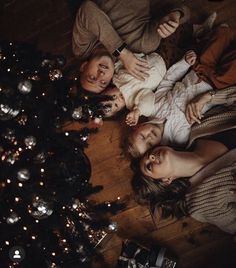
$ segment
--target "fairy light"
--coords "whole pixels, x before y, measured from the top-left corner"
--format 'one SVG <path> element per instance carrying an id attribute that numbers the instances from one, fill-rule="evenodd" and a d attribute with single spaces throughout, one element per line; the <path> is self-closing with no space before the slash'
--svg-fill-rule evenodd
<path id="1" fill-rule="evenodd" d="M 111 207 L 111 204 L 109 203 L 106 205 L 109 207 Z"/>
<path id="2" fill-rule="evenodd" d="M 15 202 L 19 202 L 20 198 L 19 197 L 15 197 Z"/>
<path id="3" fill-rule="evenodd" d="M 45 93 L 42 93 L 42 96 L 45 96 Z"/>
<path id="4" fill-rule="evenodd" d="M 23 184 L 22 183 L 18 183 L 18 184 L 19 187 L 23 187 Z"/>
<path id="5" fill-rule="evenodd" d="M 10 244 L 9 241 L 5 241 L 5 244 L 8 245 Z"/>
<path id="6" fill-rule="evenodd" d="M 7 72 L 10 72 L 12 70 L 9 68 L 8 67 Z"/>
<path id="7" fill-rule="evenodd" d="M 40 169 L 41 173 L 44 173 L 45 170 L 42 168 Z"/>
<path id="8" fill-rule="evenodd" d="M 22 150 L 21 146 L 18 150 L 21 152 Z"/>
<path id="9" fill-rule="evenodd" d="M 41 187 L 42 185 L 43 187 L 44 183 L 42 181 L 39 183 Z"/>
<path id="10" fill-rule="evenodd" d="M 34 236 L 31 237 L 33 241 L 34 240 L 37 238 Z"/>
<path id="11" fill-rule="evenodd" d="M 69 133 L 67 132 L 65 132 L 65 136 L 69 136 Z"/>
<path id="12" fill-rule="evenodd" d="M 39 220 L 35 220 L 36 223 L 39 223 Z"/>
<path id="13" fill-rule="evenodd" d="M 11 182 L 11 180 L 9 179 L 7 179 L 7 183 L 10 184 Z"/>
<path id="14" fill-rule="evenodd" d="M 54 256 L 57 254 L 54 252 L 52 252 L 51 255 Z"/>
<path id="15" fill-rule="evenodd" d="M 118 195 L 117 199 L 120 200 L 120 197 Z"/>
<path id="16" fill-rule="evenodd" d="M 23 226 L 23 230 L 25 230 L 26 232 L 27 228 L 26 226 L 25 226 Z"/>

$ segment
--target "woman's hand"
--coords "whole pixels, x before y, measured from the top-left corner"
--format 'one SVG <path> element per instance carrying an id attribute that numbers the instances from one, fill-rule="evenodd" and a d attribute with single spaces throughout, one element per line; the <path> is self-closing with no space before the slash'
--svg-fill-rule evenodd
<path id="1" fill-rule="evenodd" d="M 195 64 L 197 57 L 196 53 L 192 50 L 190 50 L 186 52 L 185 55 L 185 61 L 191 66 Z"/>
<path id="2" fill-rule="evenodd" d="M 140 110 L 137 108 L 133 110 L 134 111 L 129 112 L 127 116 L 126 117 L 126 124 L 130 126 L 135 126 L 138 122 L 140 115 Z"/>
<path id="3" fill-rule="evenodd" d="M 205 93 L 200 94 L 188 103 L 185 114 L 186 118 L 189 123 L 189 124 L 193 124 L 195 122 L 199 123 L 200 125 L 201 121 L 200 121 L 202 118 L 203 117 L 201 112 L 206 103 L 208 103 L 211 99 L 211 95 L 207 92 Z"/>
<path id="4" fill-rule="evenodd" d="M 120 55 L 120 59 L 123 63 L 125 68 L 126 68 L 129 73 L 139 80 L 144 80 L 149 76 L 147 72 L 149 69 L 147 61 L 143 59 L 140 59 L 136 58 L 134 54 L 126 48 L 125 48 L 121 51 Z"/>
<path id="5" fill-rule="evenodd" d="M 166 38 L 175 32 L 179 25 L 180 21 L 181 13 L 178 11 L 173 11 L 161 19 L 159 25 L 157 29 L 157 31 L 161 38 Z"/>

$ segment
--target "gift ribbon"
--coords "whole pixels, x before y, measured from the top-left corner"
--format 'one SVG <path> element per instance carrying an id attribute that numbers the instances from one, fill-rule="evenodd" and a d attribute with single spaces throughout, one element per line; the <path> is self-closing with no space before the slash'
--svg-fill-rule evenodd
<path id="1" fill-rule="evenodd" d="M 126 261 L 128 261 L 128 264 L 127 268 L 137 268 L 137 264 L 135 259 L 136 255 L 140 253 L 141 249 L 139 247 L 134 254 L 133 258 L 128 258 L 123 256 L 119 256 L 119 260 Z M 148 268 L 147 264 L 144 265 L 138 264 L 138 267 L 141 268 Z"/>

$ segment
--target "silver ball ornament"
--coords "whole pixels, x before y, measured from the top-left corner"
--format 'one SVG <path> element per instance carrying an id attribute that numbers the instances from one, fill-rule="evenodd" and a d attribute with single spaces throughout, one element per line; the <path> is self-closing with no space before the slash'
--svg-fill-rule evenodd
<path id="1" fill-rule="evenodd" d="M 118 226 L 117 222 L 111 222 L 108 226 L 108 231 L 115 232 L 117 231 L 118 227 Z"/>
<path id="2" fill-rule="evenodd" d="M 62 78 L 62 74 L 61 70 L 57 69 L 53 69 L 55 70 L 50 70 L 49 73 L 49 77 L 51 81 L 55 81 L 61 79 Z"/>
<path id="3" fill-rule="evenodd" d="M 37 144 L 36 139 L 34 136 L 27 136 L 24 140 L 26 146 L 30 149 L 35 146 L 36 146 L 36 142 Z"/>
<path id="4" fill-rule="evenodd" d="M 6 220 L 7 224 L 13 224 L 17 223 L 20 219 L 20 217 L 18 217 L 18 215 L 14 212 L 12 212 L 7 218 Z"/>
<path id="5" fill-rule="evenodd" d="M 4 104 L 0 104 L 0 120 L 5 121 L 13 118 L 17 116 L 19 112 L 19 110 L 10 108 L 8 105 Z"/>
<path id="6" fill-rule="evenodd" d="M 35 199 L 32 204 L 32 205 L 28 207 L 28 210 L 29 212 L 34 218 L 39 220 L 47 218 L 53 213 L 53 211 L 50 204 L 42 199 L 38 199 L 38 200 Z"/>
<path id="7" fill-rule="evenodd" d="M 31 92 L 32 88 L 32 84 L 29 80 L 26 80 L 19 82 L 18 86 L 18 90 L 23 94 L 27 94 Z"/>
<path id="8" fill-rule="evenodd" d="M 82 107 L 80 106 L 76 108 L 75 108 L 72 114 L 72 118 L 76 120 L 78 120 L 82 118 L 83 114 Z"/>
<path id="9" fill-rule="evenodd" d="M 20 181 L 26 181 L 30 179 L 30 173 L 28 169 L 22 169 L 18 171 L 17 174 L 17 179 Z"/>

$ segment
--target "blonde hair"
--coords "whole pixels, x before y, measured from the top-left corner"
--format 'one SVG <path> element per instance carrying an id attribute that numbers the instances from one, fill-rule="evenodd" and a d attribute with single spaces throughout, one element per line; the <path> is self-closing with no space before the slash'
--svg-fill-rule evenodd
<path id="1" fill-rule="evenodd" d="M 133 132 L 130 132 L 127 139 L 124 139 L 124 146 L 125 154 L 130 158 L 140 158 L 141 156 L 141 155 L 138 150 L 133 141 Z"/>

